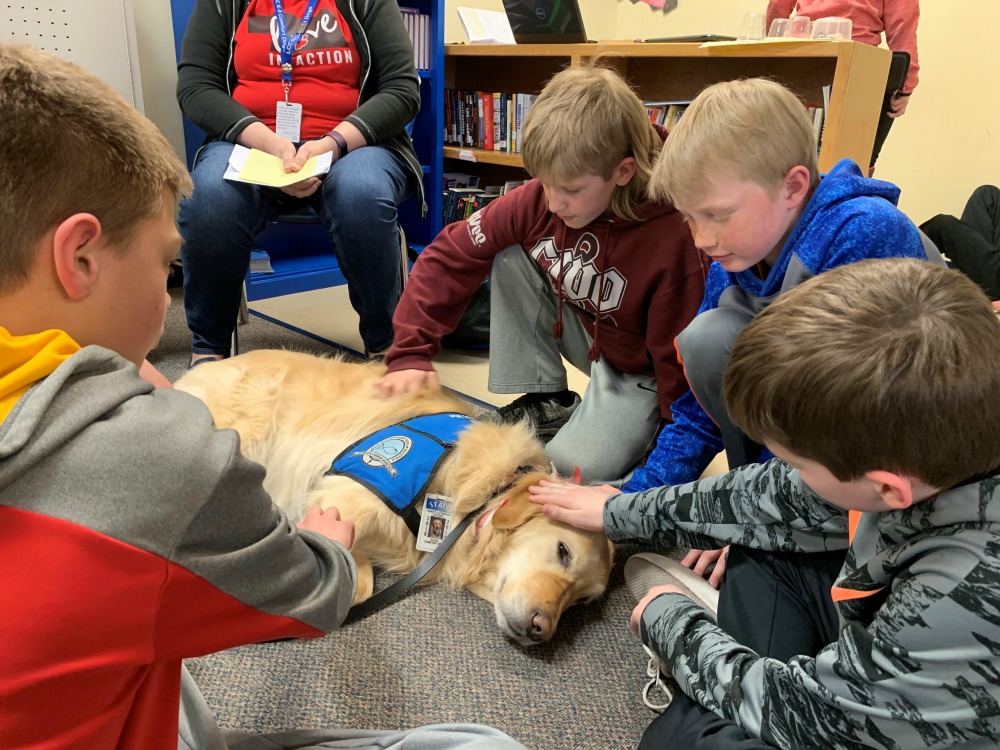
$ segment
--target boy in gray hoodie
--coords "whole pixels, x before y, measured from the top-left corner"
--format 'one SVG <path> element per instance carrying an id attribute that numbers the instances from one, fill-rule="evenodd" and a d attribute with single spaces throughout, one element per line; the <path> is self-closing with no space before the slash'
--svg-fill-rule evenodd
<path id="1" fill-rule="evenodd" d="M 143 750 L 285 748 L 521 748 L 498 731 L 475 725 L 438 725 L 406 731 L 311 731 L 227 738 L 220 730 L 181 660 L 248 643 L 285 638 L 322 636 L 342 623 L 354 595 L 357 574 L 348 551 L 354 528 L 334 511 L 311 511 L 297 529 L 271 502 L 261 485 L 265 470 L 241 457 L 236 432 L 215 430 L 205 405 L 187 394 L 150 386 L 136 370 L 163 332 L 168 268 L 181 243 L 174 220 L 178 200 L 192 189 L 187 172 L 159 131 L 105 84 L 77 66 L 25 46 L 0 45 L 0 374 L 0 707 L 0 736 L 4 748 L 115 748 Z"/>
<path id="2" fill-rule="evenodd" d="M 1000 394 L 1000 326 L 984 293 L 960 273 L 916 259 L 867 260 L 825 272 L 775 301 L 740 333 L 730 356 L 723 383 L 726 408 L 739 428 L 771 449 L 777 458 L 698 482 L 609 497 L 610 488 L 568 494 L 555 485 L 540 488 L 535 497 L 551 517 L 583 528 L 604 529 L 612 541 L 641 540 L 706 549 L 732 544 L 753 552 L 742 575 L 768 578 L 776 585 L 770 599 L 748 584 L 735 587 L 743 606 L 721 611 L 719 622 L 674 586 L 656 586 L 637 604 L 631 625 L 683 690 L 647 731 L 639 748 L 893 748 L 994 748 L 1000 741 Z M 812 590 L 778 554 L 836 549 L 847 530 L 850 540 L 847 558 L 832 590 Z M 828 644 L 813 653 L 789 652 L 780 631 L 761 626 L 778 597 L 794 598 L 801 603 L 797 620 L 780 624 L 784 633 L 830 625 Z"/>

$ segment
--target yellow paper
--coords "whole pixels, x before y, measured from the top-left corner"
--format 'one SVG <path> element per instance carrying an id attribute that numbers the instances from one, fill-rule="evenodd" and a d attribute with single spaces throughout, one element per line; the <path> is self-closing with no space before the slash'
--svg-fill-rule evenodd
<path id="1" fill-rule="evenodd" d="M 276 187 L 282 187 L 296 183 L 313 176 L 316 169 L 317 157 L 311 157 L 298 172 L 285 173 L 282 160 L 275 156 L 256 149 L 250 149 L 246 162 L 239 174 L 241 180 Z"/>

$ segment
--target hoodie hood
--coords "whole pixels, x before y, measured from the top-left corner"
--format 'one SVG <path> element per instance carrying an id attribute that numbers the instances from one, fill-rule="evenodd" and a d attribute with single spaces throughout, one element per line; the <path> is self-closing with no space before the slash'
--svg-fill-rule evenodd
<path id="1" fill-rule="evenodd" d="M 13 406 L 0 426 L 0 486 L 6 485 L 33 465 L 35 461 L 47 455 L 83 430 L 90 428 L 105 415 L 133 397 L 153 390 L 152 386 L 136 376 L 136 366 L 110 350 L 95 346 L 87 346 L 62 361 L 47 375 L 28 387 Z M 25 368 L 52 358 L 51 349 L 61 339 L 57 337 L 37 358 L 27 361 Z M 63 334 L 62 345 L 67 350 L 73 341 Z"/>
<path id="2" fill-rule="evenodd" d="M 850 244 L 857 257 L 851 256 L 844 240 L 853 240 L 859 231 L 852 228 L 850 237 L 844 237 L 842 231 L 848 223 L 880 224 L 889 212 L 898 216 L 897 205 L 901 191 L 893 184 L 863 176 L 855 163 L 844 158 L 830 172 L 822 177 L 787 239 L 777 260 L 765 279 L 760 279 L 752 269 L 729 275 L 733 282 L 757 297 L 766 297 L 780 292 L 790 263 L 797 257 L 805 269 L 827 268 L 852 262 L 872 256 L 872 248 L 864 243 Z M 920 252 L 917 257 L 925 257 L 916 227 L 910 223 L 909 232 L 895 239 L 896 247 L 885 247 L 883 257 L 914 257 L 914 251 Z M 839 252 L 848 253 L 836 259 Z"/>
<path id="3" fill-rule="evenodd" d="M 35 383 L 49 375 L 62 363 L 79 350 L 79 345 L 66 333 L 56 329 L 30 335 L 14 336 L 0 326 L 0 422 L 8 415 L 22 395 Z"/>

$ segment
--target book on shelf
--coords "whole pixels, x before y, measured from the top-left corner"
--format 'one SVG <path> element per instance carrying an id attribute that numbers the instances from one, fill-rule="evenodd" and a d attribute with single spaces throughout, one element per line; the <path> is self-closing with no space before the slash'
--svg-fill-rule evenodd
<path id="1" fill-rule="evenodd" d="M 821 143 L 824 120 L 824 107 L 808 106 L 807 110 L 813 125 L 813 129 L 818 151 Z"/>
<path id="2" fill-rule="evenodd" d="M 651 123 L 662 126 L 668 130 L 672 129 L 680 120 L 691 100 L 666 100 L 664 101 L 648 101 L 644 102 L 647 114 Z"/>
<path id="3" fill-rule="evenodd" d="M 250 273 L 256 273 L 273 274 L 274 270 L 271 264 L 269 256 L 267 252 L 262 250 L 255 250 L 251 252 L 249 269 Z"/>
<path id="4" fill-rule="evenodd" d="M 514 44 L 515 40 L 509 21 L 505 12 L 458 6 L 457 11 L 470 44 Z"/>
<path id="5" fill-rule="evenodd" d="M 478 188 L 480 179 L 478 175 L 474 175 L 460 172 L 445 172 L 443 175 L 443 187 L 446 191 L 449 188 Z"/>
<path id="6" fill-rule="evenodd" d="M 448 224 L 462 219 L 466 217 L 466 213 L 468 200 L 477 195 L 484 194 L 484 191 L 478 188 L 449 188 L 443 192 L 443 203 L 442 216 L 443 224 Z"/>
<path id="7" fill-rule="evenodd" d="M 399 7 L 402 17 L 413 48 L 416 67 L 420 70 L 429 70 L 431 66 L 431 20 L 429 15 L 421 13 L 419 9 L 408 7 Z"/>
<path id="8" fill-rule="evenodd" d="M 445 89 L 445 96 L 443 136 L 445 144 L 509 154 L 520 153 L 521 131 L 536 96 L 531 94 Z"/>

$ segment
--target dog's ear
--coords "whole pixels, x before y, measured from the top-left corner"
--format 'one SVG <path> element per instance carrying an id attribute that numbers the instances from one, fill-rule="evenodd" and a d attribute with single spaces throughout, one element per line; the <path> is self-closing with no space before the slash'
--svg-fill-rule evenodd
<path id="1" fill-rule="evenodd" d="M 498 529 L 512 530 L 523 526 L 528 520 L 542 513 L 542 506 L 529 501 L 526 484 L 511 491 L 505 504 L 496 511 L 491 520 L 491 525 Z"/>

